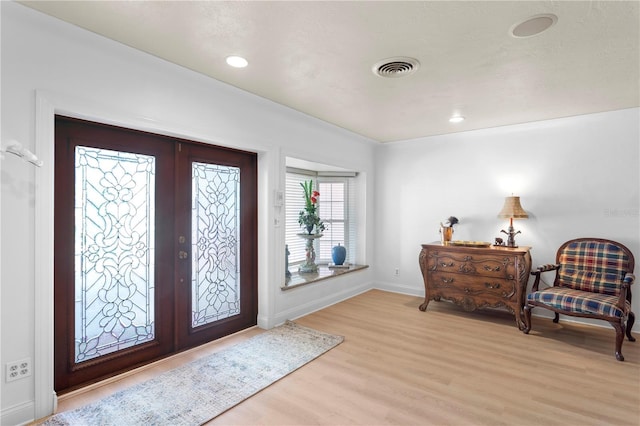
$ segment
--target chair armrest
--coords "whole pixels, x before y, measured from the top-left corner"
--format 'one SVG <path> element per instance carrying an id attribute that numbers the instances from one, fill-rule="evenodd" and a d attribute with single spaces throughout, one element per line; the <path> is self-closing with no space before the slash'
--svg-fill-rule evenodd
<path id="1" fill-rule="evenodd" d="M 533 275 L 537 273 L 550 271 L 557 270 L 560 268 L 560 264 L 545 264 L 537 267 L 537 270 L 531 273 Z"/>
<path id="2" fill-rule="evenodd" d="M 551 271 L 557 270 L 556 271 L 560 268 L 560 264 L 545 264 L 537 267 L 536 271 L 531 271 L 531 275 L 535 276 L 535 280 L 531 291 L 533 292 L 538 291 L 538 289 L 541 277 L 541 273 Z"/>
<path id="3" fill-rule="evenodd" d="M 635 275 L 631 273 L 627 273 L 624 278 L 623 281 L 624 283 L 628 283 L 629 286 L 633 284 L 635 280 Z"/>
<path id="4" fill-rule="evenodd" d="M 624 278 L 622 283 L 618 301 L 617 303 L 618 307 L 624 310 L 625 302 L 627 301 L 631 302 L 630 291 L 630 286 L 635 282 L 635 276 L 631 273 L 627 273 Z"/>

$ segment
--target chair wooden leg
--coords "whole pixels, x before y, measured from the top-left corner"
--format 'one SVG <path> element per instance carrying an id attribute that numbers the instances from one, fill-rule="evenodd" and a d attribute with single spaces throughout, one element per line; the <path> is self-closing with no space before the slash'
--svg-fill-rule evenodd
<path id="1" fill-rule="evenodd" d="M 559 321 L 559 315 L 556 311 L 554 314 L 555 314 L 553 321 L 554 323 L 558 323 Z"/>
<path id="2" fill-rule="evenodd" d="M 611 321 L 611 323 L 614 328 L 616 332 L 616 337 L 615 356 L 618 361 L 624 361 L 624 357 L 621 352 L 622 344 L 624 340 L 625 331 L 625 327 L 624 323 L 620 322 Z"/>
<path id="3" fill-rule="evenodd" d="M 531 308 L 529 305 L 525 305 L 524 310 L 524 328 L 521 330 L 526 334 L 528 334 L 531 329 Z"/>
<path id="4" fill-rule="evenodd" d="M 626 327 L 626 335 L 628 339 L 628 340 L 633 342 L 636 341 L 636 338 L 632 336 L 631 331 L 633 326 L 635 322 L 635 316 L 633 312 L 629 312 L 628 319 Z"/>

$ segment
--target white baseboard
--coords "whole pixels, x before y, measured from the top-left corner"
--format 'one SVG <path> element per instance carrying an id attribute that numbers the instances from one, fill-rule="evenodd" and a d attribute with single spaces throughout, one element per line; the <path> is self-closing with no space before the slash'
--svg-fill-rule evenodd
<path id="1" fill-rule="evenodd" d="M 274 325 L 275 326 L 282 324 L 287 320 L 293 320 L 320 310 L 348 299 L 372 289 L 372 283 L 366 283 L 351 287 L 344 291 L 338 293 L 334 293 L 329 296 L 310 302 L 282 312 L 276 315 Z"/>
<path id="2" fill-rule="evenodd" d="M 0 415 L 0 425 L 7 426 L 11 426 L 26 425 L 34 421 L 35 406 L 34 401 L 30 401 L 3 409 Z"/>
<path id="3" fill-rule="evenodd" d="M 400 283 L 380 282 L 376 282 L 373 286 L 374 289 L 409 295 L 413 296 L 424 297 L 424 289 L 406 285 Z"/>

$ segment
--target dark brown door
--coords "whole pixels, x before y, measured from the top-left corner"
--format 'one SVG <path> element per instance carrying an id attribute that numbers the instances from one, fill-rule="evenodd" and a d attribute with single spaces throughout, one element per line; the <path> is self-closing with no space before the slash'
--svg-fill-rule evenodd
<path id="1" fill-rule="evenodd" d="M 254 325 L 257 317 L 257 214 L 257 171 L 256 156 L 234 150 L 212 149 L 207 145 L 179 143 L 176 170 L 177 181 L 181 183 L 176 191 L 176 229 L 178 253 L 176 263 L 177 341 L 178 348 L 194 346 Z"/>
<path id="2" fill-rule="evenodd" d="M 255 154 L 211 146 L 153 134 L 56 116 L 55 215 L 54 255 L 55 275 L 55 390 L 63 392 L 256 324 L 257 310 L 256 282 L 257 256 L 257 197 L 256 193 L 257 165 Z"/>

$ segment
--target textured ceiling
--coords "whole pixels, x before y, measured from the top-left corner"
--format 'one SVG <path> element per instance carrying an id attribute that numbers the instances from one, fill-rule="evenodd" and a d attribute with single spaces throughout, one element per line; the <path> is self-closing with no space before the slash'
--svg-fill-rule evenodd
<path id="1" fill-rule="evenodd" d="M 47 1 L 21 3 L 146 52 L 373 139 L 384 142 L 640 106 L 640 2 L 611 1 L 375 2 L 261 2 L 187 1 L 66 2 Z M 384 58 L 409 55 L 421 62 L 417 72 L 406 77 L 386 79 L 372 74 L 372 66 Z M 559 19 L 547 32 L 528 38 L 513 38 L 509 31 L 514 24 L 541 13 L 554 13 Z M 243 55 L 250 63 L 246 69 L 232 69 L 223 61 L 227 55 Z M 467 118 L 459 124 L 448 123 L 448 118 L 456 112 Z"/>

